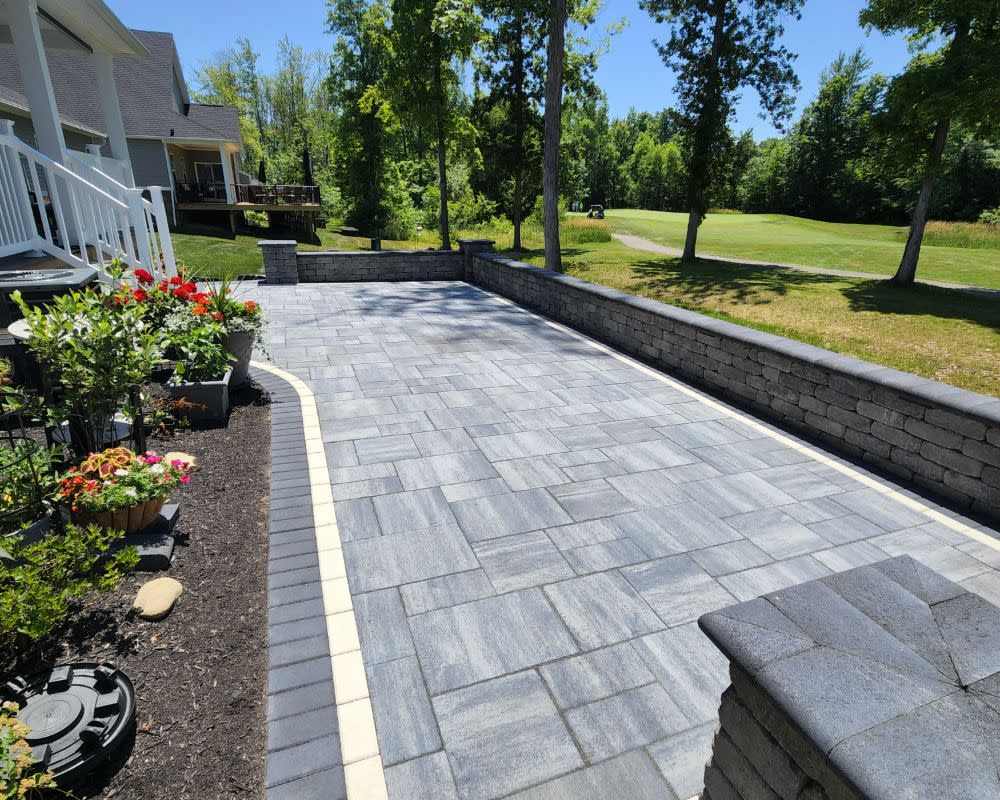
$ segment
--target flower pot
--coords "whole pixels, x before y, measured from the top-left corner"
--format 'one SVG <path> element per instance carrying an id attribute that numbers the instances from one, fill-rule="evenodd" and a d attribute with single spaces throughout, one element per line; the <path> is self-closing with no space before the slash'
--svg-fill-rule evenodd
<path id="1" fill-rule="evenodd" d="M 231 367 L 220 381 L 185 382 L 172 379 L 165 386 L 171 398 L 175 400 L 184 399 L 191 406 L 182 409 L 177 413 L 177 417 L 187 417 L 190 422 L 213 421 L 224 421 L 228 415 L 230 406 L 229 399 L 229 389 L 233 371 Z"/>
<path id="2" fill-rule="evenodd" d="M 253 348 L 253 340 L 250 334 L 244 331 L 238 331 L 227 334 L 223 339 L 222 346 L 237 359 L 232 365 L 232 376 L 230 382 L 230 388 L 240 388 L 248 381 L 248 370 Z"/>
<path id="3" fill-rule="evenodd" d="M 53 510 L 47 510 L 44 515 L 26 528 L 16 530 L 5 534 L 5 537 L 19 536 L 23 544 L 33 544 L 39 541 L 47 535 L 51 528 L 53 523 Z"/>
<path id="4" fill-rule="evenodd" d="M 165 502 L 166 497 L 159 497 L 146 502 L 120 509 L 94 513 L 76 512 L 72 515 L 75 523 L 82 524 L 96 524 L 104 528 L 120 530 L 126 535 L 138 532 L 151 524 L 157 517 Z"/>

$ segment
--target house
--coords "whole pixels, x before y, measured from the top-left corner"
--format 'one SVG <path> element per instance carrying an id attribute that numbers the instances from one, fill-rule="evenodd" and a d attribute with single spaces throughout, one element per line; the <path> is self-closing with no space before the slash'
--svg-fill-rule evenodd
<path id="1" fill-rule="evenodd" d="M 151 57 L 148 48 L 99 0 L 10 0 L 0 5 L 0 46 L 6 51 L 8 82 L 2 93 L 5 113 L 0 113 L 0 258 L 7 291 L 21 274 L 28 283 L 39 274 L 30 261 L 36 255 L 46 255 L 70 273 L 85 273 L 109 280 L 108 261 L 121 257 L 129 269 L 145 269 L 160 277 L 176 273 L 162 189 L 134 186 L 130 154 L 116 82 L 115 59 L 123 57 L 141 60 Z M 65 108 L 58 107 L 49 60 L 58 61 L 67 55 L 75 59 L 80 71 L 60 78 Z M 74 103 L 73 96 L 79 93 L 88 99 L 83 103 Z M 108 155 L 103 155 L 96 144 L 105 143 Z M 49 275 L 44 278 L 51 283 L 58 276 Z"/>
<path id="2" fill-rule="evenodd" d="M 174 226 L 192 216 L 227 219 L 235 229 L 238 215 L 247 210 L 312 214 L 319 212 L 318 187 L 263 186 L 241 170 L 242 140 L 236 108 L 229 106 L 192 103 L 172 33 L 130 30 L 142 53 L 116 53 L 112 59 L 113 77 L 124 130 L 127 158 L 117 151 L 101 109 L 95 61 L 88 52 L 79 48 L 54 48 L 45 55 L 67 148 L 90 153 L 92 163 L 103 162 L 103 168 L 113 172 L 117 167 L 107 159 L 111 158 L 128 163 L 119 167 L 128 185 L 162 187 L 170 224 Z M 16 135 L 31 145 L 36 142 L 15 47 L 0 43 L 0 114 L 12 118 Z M 40 13 L 47 3 L 39 0 Z"/>

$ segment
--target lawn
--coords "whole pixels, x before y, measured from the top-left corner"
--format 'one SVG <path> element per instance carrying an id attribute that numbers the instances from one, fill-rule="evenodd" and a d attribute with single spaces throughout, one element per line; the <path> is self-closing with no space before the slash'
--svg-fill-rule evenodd
<path id="1" fill-rule="evenodd" d="M 1000 301 L 922 285 L 904 291 L 875 280 L 848 279 L 705 260 L 687 266 L 678 259 L 641 253 L 614 242 L 607 244 L 580 244 L 563 249 L 568 274 L 635 294 L 642 295 L 853 356 L 995 396 L 1000 396 Z M 545 261 L 539 249 L 518 256 L 536 265 Z"/>
<path id="2" fill-rule="evenodd" d="M 907 228 L 879 225 L 832 223 L 782 215 L 758 214 L 709 214 L 699 230 L 698 247 L 701 254 L 805 265 L 891 275 L 897 268 L 907 234 Z M 917 277 L 1000 288 L 1000 236 L 993 247 L 991 242 L 980 242 L 978 247 L 943 246 L 934 243 L 934 233 L 922 248 Z M 679 248 L 683 246 L 687 220 L 687 214 L 615 208 L 606 212 L 609 225 L 617 232 L 639 235 L 663 245 Z"/>

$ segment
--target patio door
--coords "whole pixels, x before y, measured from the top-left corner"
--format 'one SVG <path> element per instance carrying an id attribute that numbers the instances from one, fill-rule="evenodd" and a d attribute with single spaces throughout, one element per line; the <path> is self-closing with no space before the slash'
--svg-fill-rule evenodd
<path id="1" fill-rule="evenodd" d="M 222 164 L 218 162 L 196 162 L 195 165 L 197 182 L 202 193 L 207 199 L 226 201 L 226 196 L 225 178 Z"/>

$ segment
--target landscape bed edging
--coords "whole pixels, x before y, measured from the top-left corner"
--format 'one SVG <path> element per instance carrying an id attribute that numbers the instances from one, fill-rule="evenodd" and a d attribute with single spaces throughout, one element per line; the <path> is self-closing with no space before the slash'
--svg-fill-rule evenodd
<path id="1" fill-rule="evenodd" d="M 681 375 L 785 426 L 801 431 L 833 448 L 929 490 L 962 507 L 1000 519 L 1000 400 L 649 299 L 482 251 L 473 256 L 467 280 L 661 368 Z"/>
<path id="2" fill-rule="evenodd" d="M 250 362 L 254 379 L 270 394 L 272 409 L 268 568 L 268 643 L 266 800 L 292 800 L 313 795 L 350 800 L 388 800 L 385 780 L 356 622 L 336 519 L 315 399 L 307 385 L 297 377 L 268 363 Z"/>

